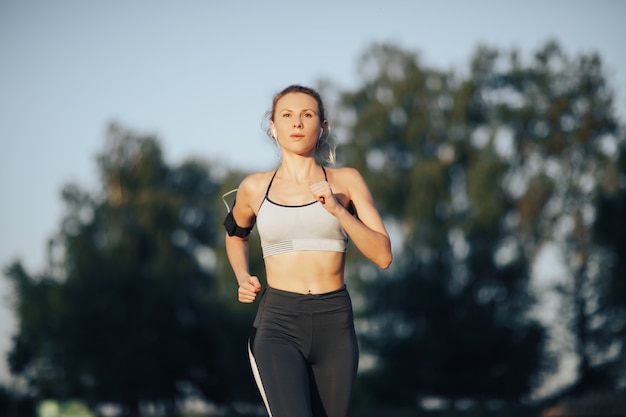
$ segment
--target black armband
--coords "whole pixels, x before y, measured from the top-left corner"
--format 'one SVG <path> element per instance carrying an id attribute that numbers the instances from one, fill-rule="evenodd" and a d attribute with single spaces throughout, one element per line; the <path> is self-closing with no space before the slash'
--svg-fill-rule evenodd
<path id="1" fill-rule="evenodd" d="M 236 236 L 242 238 L 248 237 L 253 228 L 254 224 L 247 228 L 243 228 L 238 226 L 231 211 L 229 211 L 224 221 L 224 225 L 227 233 L 230 236 Z"/>

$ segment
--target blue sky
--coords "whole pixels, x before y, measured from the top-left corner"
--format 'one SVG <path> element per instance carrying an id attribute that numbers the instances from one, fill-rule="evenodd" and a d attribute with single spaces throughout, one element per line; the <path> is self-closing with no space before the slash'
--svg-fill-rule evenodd
<path id="1" fill-rule="evenodd" d="M 616 105 L 622 120 L 626 120 L 626 55 L 624 51 L 626 3 L 621 1 L 535 0 L 520 2 L 501 0 L 460 0 L 310 1 L 175 1 L 0 0 L 0 188 L 3 193 L 0 205 L 0 266 L 20 258 L 31 273 L 43 269 L 47 239 L 55 232 L 63 213 L 60 197 L 61 186 L 72 181 L 92 190 L 98 182 L 94 156 L 103 146 L 106 127 L 112 120 L 137 131 L 159 135 L 167 160 L 174 164 L 188 157 L 199 157 L 250 170 L 271 169 L 277 162 L 274 149 L 261 130 L 261 121 L 274 93 L 290 83 L 314 84 L 323 77 L 344 88 L 358 85 L 357 58 L 371 42 L 392 42 L 419 53 L 424 64 L 444 70 L 454 68 L 462 72 L 479 44 L 508 49 L 515 47 L 528 56 L 549 39 L 557 39 L 570 56 L 597 51 L 618 94 Z M 7 349 L 15 323 L 4 303 L 0 307 L 0 354 Z M 0 282 L 2 303 L 8 291 L 4 278 Z M 0 382 L 7 373 L 0 359 Z"/>

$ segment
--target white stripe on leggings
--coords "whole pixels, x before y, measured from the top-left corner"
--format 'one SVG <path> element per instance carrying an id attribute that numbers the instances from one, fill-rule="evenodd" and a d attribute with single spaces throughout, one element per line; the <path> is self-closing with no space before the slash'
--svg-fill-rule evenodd
<path id="1" fill-rule="evenodd" d="M 272 417 L 272 415 L 265 392 L 255 359 L 251 351 L 250 343 L 248 340 L 248 350 L 249 358 L 252 370 L 256 383 L 261 395 L 267 410 L 269 417 Z"/>

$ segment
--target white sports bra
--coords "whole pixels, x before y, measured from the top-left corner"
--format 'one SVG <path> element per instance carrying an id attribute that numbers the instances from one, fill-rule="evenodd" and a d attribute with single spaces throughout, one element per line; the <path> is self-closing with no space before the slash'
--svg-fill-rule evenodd
<path id="1" fill-rule="evenodd" d="M 275 172 L 267 188 L 264 199 L 258 211 L 256 222 L 261 241 L 261 246 L 264 258 L 281 253 L 299 251 L 321 251 L 346 252 L 347 234 L 336 218 L 325 209 L 318 200 L 304 205 L 292 206 L 275 203 L 268 198 L 268 194 L 276 173 Z M 325 178 L 327 173 L 322 166 Z"/>

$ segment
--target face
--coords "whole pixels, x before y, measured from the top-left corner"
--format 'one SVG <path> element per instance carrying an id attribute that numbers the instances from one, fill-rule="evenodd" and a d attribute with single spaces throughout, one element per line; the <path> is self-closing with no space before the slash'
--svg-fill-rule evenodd
<path id="1" fill-rule="evenodd" d="M 289 93 L 280 98 L 276 103 L 271 127 L 280 144 L 283 148 L 300 154 L 313 152 L 321 130 L 325 122 L 320 120 L 318 104 L 315 98 L 305 93 L 293 92 L 295 93 Z"/>

